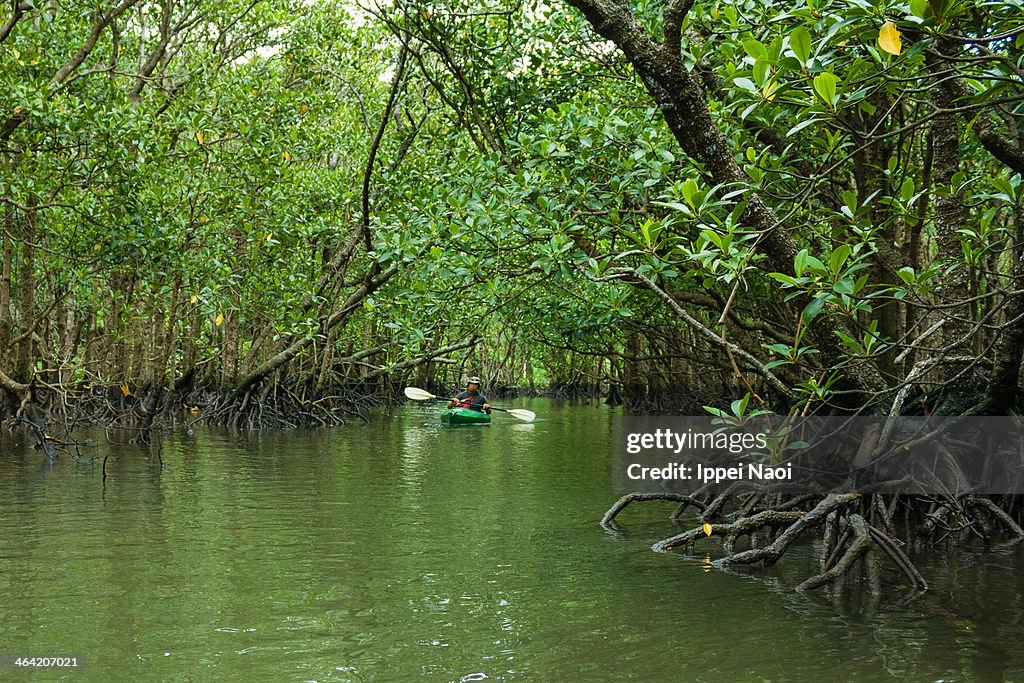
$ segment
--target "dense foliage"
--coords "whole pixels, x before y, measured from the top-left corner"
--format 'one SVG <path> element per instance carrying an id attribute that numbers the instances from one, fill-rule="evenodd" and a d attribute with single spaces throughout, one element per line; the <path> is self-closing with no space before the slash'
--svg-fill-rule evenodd
<path id="1" fill-rule="evenodd" d="M 685 407 L 710 395 L 749 393 L 764 404 L 809 411 L 872 404 L 874 410 L 898 410 L 915 397 L 947 401 L 952 389 L 970 398 L 955 408 L 1002 411 L 1018 400 L 1024 332 L 1024 152 L 1024 3 L 1000 2 L 809 0 L 801 3 L 581 0 L 558 3 L 399 2 L 361 7 L 341 2 L 128 0 L 69 4 L 12 2 L 0 17 L 0 194 L 5 208 L 0 279 L 0 384 L 18 401 L 34 386 L 214 386 L 240 401 L 278 381 L 323 391 L 356 382 L 378 389 L 390 379 L 445 385 L 472 371 L 498 385 L 605 386 L 635 406 Z"/>

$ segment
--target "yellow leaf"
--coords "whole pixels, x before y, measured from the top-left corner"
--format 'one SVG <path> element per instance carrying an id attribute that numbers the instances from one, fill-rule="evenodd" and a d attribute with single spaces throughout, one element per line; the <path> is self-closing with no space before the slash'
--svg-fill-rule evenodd
<path id="1" fill-rule="evenodd" d="M 711 525 L 707 523 L 703 523 L 702 529 L 707 536 L 708 536 L 712 535 L 713 531 L 713 529 Z"/>
<path id="2" fill-rule="evenodd" d="M 266 238 L 265 238 L 267 242 L 270 242 L 271 241 L 273 237 L 273 233 L 271 232 L 267 234 Z"/>
<path id="3" fill-rule="evenodd" d="M 190 299 L 190 303 L 193 304 L 195 304 L 196 303 L 198 299 L 197 295 L 192 295 Z"/>
<path id="4" fill-rule="evenodd" d="M 778 85 L 776 82 L 773 81 L 766 84 L 765 85 L 762 90 L 762 95 L 764 99 L 770 101 L 774 100 L 776 89 L 777 91 Z"/>
<path id="5" fill-rule="evenodd" d="M 219 313 L 215 321 L 216 326 L 218 326 L 222 325 L 224 318 L 224 317 L 223 313 Z"/>
<path id="6" fill-rule="evenodd" d="M 128 396 L 130 392 L 128 387 L 126 384 L 122 383 L 120 387 L 122 394 L 126 397 Z"/>
<path id="7" fill-rule="evenodd" d="M 286 152 L 283 152 L 283 157 L 286 161 L 290 160 L 291 156 L 289 152 L 288 151 L 284 151 Z"/>
<path id="8" fill-rule="evenodd" d="M 894 55 L 900 55 L 902 46 L 900 32 L 894 23 L 890 22 L 886 22 L 879 31 L 878 43 L 882 50 Z"/>
<path id="9" fill-rule="evenodd" d="M 201 146 L 204 142 L 204 136 L 202 132 L 197 131 L 195 135 L 195 139 Z"/>

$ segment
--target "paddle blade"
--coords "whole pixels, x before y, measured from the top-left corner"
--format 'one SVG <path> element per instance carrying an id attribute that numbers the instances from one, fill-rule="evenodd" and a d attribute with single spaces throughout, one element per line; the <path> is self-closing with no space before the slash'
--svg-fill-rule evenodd
<path id="1" fill-rule="evenodd" d="M 536 418 L 536 414 L 532 411 L 524 409 L 508 409 L 507 411 L 510 415 L 526 422 L 532 422 Z"/>
<path id="2" fill-rule="evenodd" d="M 412 400 L 422 401 L 427 400 L 432 400 L 438 397 L 422 389 L 413 387 L 405 387 L 404 392 L 405 396 Z"/>

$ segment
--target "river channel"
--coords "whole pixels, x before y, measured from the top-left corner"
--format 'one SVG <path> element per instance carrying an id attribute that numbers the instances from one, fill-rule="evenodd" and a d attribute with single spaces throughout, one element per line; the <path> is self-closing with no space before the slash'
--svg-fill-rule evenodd
<path id="1" fill-rule="evenodd" d="M 917 560 L 933 588 L 926 597 L 868 614 L 837 613 L 821 598 L 791 592 L 814 560 L 809 548 L 765 572 L 730 574 L 708 568 L 705 557 L 653 553 L 650 544 L 677 531 L 667 519 L 671 503 L 647 503 L 624 511 L 617 531 L 602 530 L 597 521 L 612 502 L 608 407 L 539 399 L 509 402 L 539 413 L 531 425 L 497 414 L 489 427 L 443 428 L 432 406 L 412 405 L 337 429 L 237 434 L 203 428 L 163 436 L 160 452 L 127 443 L 128 433 L 81 432 L 87 465 L 65 455 L 52 464 L 21 435 L 0 435 L 0 655 L 77 656 L 80 669 L 37 672 L 0 670 L 0 680 L 267 681 L 635 681 L 1024 680 L 1024 551 L 1014 546 L 933 555 Z M 99 463 L 107 456 L 106 482 Z"/>

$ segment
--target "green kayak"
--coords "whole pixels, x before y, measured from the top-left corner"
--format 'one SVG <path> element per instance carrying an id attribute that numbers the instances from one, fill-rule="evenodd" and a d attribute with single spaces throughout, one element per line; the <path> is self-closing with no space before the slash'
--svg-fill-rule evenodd
<path id="1" fill-rule="evenodd" d="M 491 416 L 482 412 L 465 408 L 450 408 L 442 411 L 441 416 L 442 423 L 452 425 L 475 424 L 489 424 L 491 421 Z"/>

